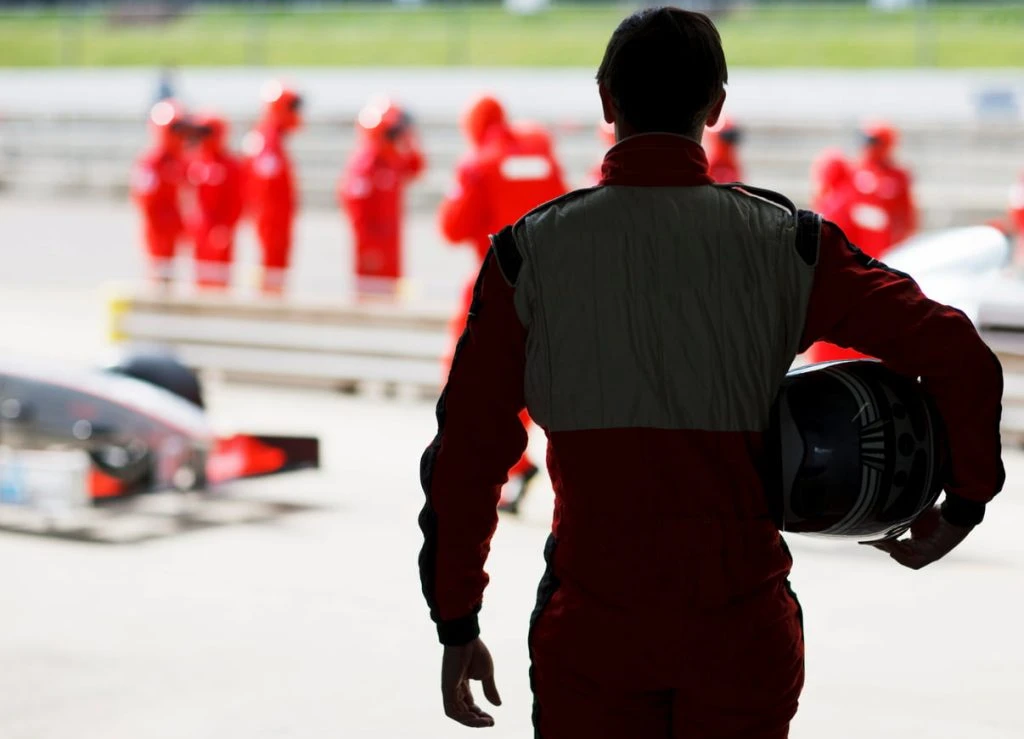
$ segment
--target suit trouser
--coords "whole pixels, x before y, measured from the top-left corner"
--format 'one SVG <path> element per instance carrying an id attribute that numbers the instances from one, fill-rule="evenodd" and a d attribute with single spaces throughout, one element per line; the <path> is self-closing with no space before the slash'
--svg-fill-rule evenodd
<path id="1" fill-rule="evenodd" d="M 804 653 L 801 610 L 785 578 L 776 578 L 749 595 L 717 609 L 675 612 L 642 607 L 623 609 L 592 601 L 589 595 L 559 581 L 550 566 L 540 588 L 530 632 L 531 682 L 535 695 L 534 718 L 536 737 L 555 739 L 786 739 L 804 681 Z"/>

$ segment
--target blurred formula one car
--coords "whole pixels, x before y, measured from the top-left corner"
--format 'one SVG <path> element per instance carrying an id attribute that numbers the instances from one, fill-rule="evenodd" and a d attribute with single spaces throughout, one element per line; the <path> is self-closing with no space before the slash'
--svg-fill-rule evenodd
<path id="1" fill-rule="evenodd" d="M 911 238 L 889 251 L 883 258 L 886 265 L 911 275 L 929 298 L 955 307 L 963 311 L 972 321 L 977 322 L 979 305 L 994 291 L 1002 292 L 1009 290 L 1020 293 L 1024 301 L 1024 287 L 1019 280 L 1007 275 L 1007 267 L 1011 265 L 1013 250 L 1011 241 L 1005 233 L 991 226 L 971 226 L 926 233 Z"/>
<path id="2" fill-rule="evenodd" d="M 0 445 L 17 450 L 80 450 L 87 453 L 94 469 L 88 481 L 93 500 L 168 489 L 195 490 L 223 481 L 319 466 L 319 444 L 316 438 L 237 435 L 219 439 L 214 433 L 204 412 L 199 382 L 192 372 L 169 356 L 138 353 L 107 369 L 80 369 L 33 361 L 0 359 Z"/>

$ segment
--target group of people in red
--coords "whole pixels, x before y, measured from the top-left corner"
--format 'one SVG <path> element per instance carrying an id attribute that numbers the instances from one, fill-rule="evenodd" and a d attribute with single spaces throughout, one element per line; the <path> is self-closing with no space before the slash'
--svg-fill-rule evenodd
<path id="1" fill-rule="evenodd" d="M 264 107 L 258 125 L 245 138 L 243 158 L 231 152 L 228 143 L 229 126 L 225 118 L 213 112 L 189 113 L 171 98 L 156 102 L 149 115 L 152 145 L 136 162 L 131 179 L 131 193 L 142 217 L 143 240 L 150 279 L 163 286 L 174 279 L 174 260 L 185 240 L 191 242 L 195 262 L 194 281 L 200 288 L 221 289 L 230 286 L 236 228 L 243 215 L 251 218 L 261 249 L 261 289 L 270 294 L 282 292 L 291 252 L 292 228 L 297 202 L 293 170 L 283 143 L 288 134 L 300 126 L 301 96 L 278 82 L 270 82 L 263 90 Z"/>
<path id="2" fill-rule="evenodd" d="M 268 294 L 282 293 L 291 259 L 293 223 L 298 201 L 293 169 L 284 140 L 301 125 L 301 96 L 286 86 L 274 81 L 264 88 L 262 118 L 243 144 L 244 156 L 238 159 L 227 149 L 227 121 L 213 114 L 189 115 L 174 101 L 158 102 L 150 116 L 155 145 L 138 161 L 131 188 L 143 215 L 145 243 L 153 280 L 169 282 L 178 244 L 188 234 L 194 246 L 196 285 L 222 289 L 230 284 L 236 226 L 243 215 L 251 218 L 261 251 L 261 289 Z M 510 121 L 502 102 L 489 94 L 472 99 L 460 121 L 468 149 L 456 167 L 453 186 L 441 202 L 437 224 L 445 241 L 472 249 L 479 264 L 487 253 L 490 235 L 534 208 L 570 190 L 548 131 L 536 123 Z M 358 141 L 337 185 L 337 202 L 353 228 L 355 289 L 359 295 L 393 297 L 399 293 L 405 273 L 402 238 L 404 188 L 424 172 L 426 162 L 411 115 L 390 99 L 377 96 L 360 111 L 357 119 Z M 842 228 L 870 256 L 879 257 L 918 228 L 910 175 L 892 158 L 898 139 L 894 127 L 879 123 L 864 127 L 861 157 L 851 162 L 838 150 L 828 150 L 815 162 L 812 173 L 815 186 L 813 208 Z M 742 128 L 724 116 L 706 134 L 704 141 L 711 176 L 718 182 L 740 182 L 745 178 L 740 155 Z M 502 507 L 514 512 L 538 467 L 525 455 L 512 469 Z M 450 348 L 444 363 L 445 374 L 465 324 L 474 285 L 468 282 L 450 326 Z M 814 362 L 852 356 L 848 350 L 819 343 L 809 352 Z M 604 124 L 597 129 L 601 142 L 610 148 L 615 134 Z M 601 178 L 600 166 L 588 175 L 595 185 Z M 184 218 L 181 200 L 192 204 Z M 1024 196 L 1019 211 L 1024 220 Z"/>

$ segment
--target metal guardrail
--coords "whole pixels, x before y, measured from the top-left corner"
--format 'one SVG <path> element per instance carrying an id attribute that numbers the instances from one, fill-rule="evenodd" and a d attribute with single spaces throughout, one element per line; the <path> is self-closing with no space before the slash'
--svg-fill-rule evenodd
<path id="1" fill-rule="evenodd" d="M 449 313 L 435 307 L 397 304 L 340 302 L 306 302 L 213 295 L 166 295 L 143 292 L 121 292 L 109 301 L 110 337 L 114 343 L 158 344 L 173 348 L 185 363 L 202 372 L 228 380 L 382 394 L 389 397 L 408 391 L 418 398 L 435 398 L 443 381 L 441 359 L 449 347 Z M 989 300 L 980 307 L 977 322 L 980 333 L 1002 362 L 1005 376 L 1003 424 L 1004 443 L 1024 446 L 1024 293 L 1019 299 L 1009 295 Z"/>
<path id="2" fill-rule="evenodd" d="M 411 390 L 417 396 L 436 397 L 443 379 L 441 359 L 447 348 L 449 314 L 433 308 L 377 303 L 300 303 L 289 300 L 262 299 L 212 295 L 181 296 L 124 292 L 110 300 L 110 339 L 115 343 L 157 344 L 173 348 L 184 363 L 204 373 L 210 373 L 227 380 L 335 389 L 350 392 L 382 392 L 388 396 Z"/>

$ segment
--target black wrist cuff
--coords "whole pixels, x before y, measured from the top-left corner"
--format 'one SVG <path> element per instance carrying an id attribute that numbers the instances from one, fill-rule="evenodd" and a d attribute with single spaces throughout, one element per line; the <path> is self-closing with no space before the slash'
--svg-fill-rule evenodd
<path id="1" fill-rule="evenodd" d="M 438 635 L 441 643 L 447 646 L 459 646 L 469 643 L 478 637 L 480 632 L 477 614 L 473 614 L 459 619 L 439 622 L 437 626 Z"/>
<path id="2" fill-rule="evenodd" d="M 984 518 L 986 504 L 955 495 L 947 494 L 945 499 L 941 506 L 942 518 L 947 522 L 954 525 L 964 527 L 972 527 L 981 523 Z"/>

